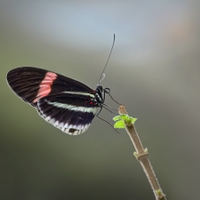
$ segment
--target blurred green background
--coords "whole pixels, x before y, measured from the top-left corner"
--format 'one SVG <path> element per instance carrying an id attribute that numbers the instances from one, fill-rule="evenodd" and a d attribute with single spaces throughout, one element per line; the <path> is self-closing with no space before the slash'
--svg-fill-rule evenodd
<path id="1" fill-rule="evenodd" d="M 10 69 L 20 66 L 36 66 L 54 71 L 81 81 L 91 87 L 95 88 L 112 44 L 113 34 L 116 33 L 116 41 L 113 53 L 106 71 L 106 78 L 102 83 L 104 87 L 109 87 L 114 98 L 125 105 L 128 111 L 133 117 L 137 117 L 136 127 L 145 147 L 148 147 L 152 164 L 163 189 L 169 199 L 198 199 L 199 194 L 200 144 L 200 94 L 199 90 L 200 82 L 200 14 L 199 10 L 200 2 L 196 0 L 186 1 L 146 1 L 70 1 L 60 0 L 56 1 L 38 0 L 0 0 L 0 83 L 1 87 L 0 154 L 0 199 L 12 200 L 34 200 L 83 199 L 108 200 L 155 199 L 148 182 L 139 164 L 132 154 L 134 150 L 128 135 L 122 130 L 119 135 L 105 123 L 98 119 L 94 119 L 93 123 L 87 132 L 79 136 L 69 136 L 50 125 L 40 118 L 35 110 L 15 96 L 9 88 L 6 82 L 6 74 Z M 112 123 L 112 114 L 104 110 L 100 116 Z M 107 97 L 106 104 L 117 108 L 116 104 Z"/>

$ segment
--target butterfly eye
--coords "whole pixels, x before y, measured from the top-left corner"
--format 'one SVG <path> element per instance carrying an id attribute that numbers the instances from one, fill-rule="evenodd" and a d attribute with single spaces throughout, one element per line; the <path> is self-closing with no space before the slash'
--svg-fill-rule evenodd
<path id="1" fill-rule="evenodd" d="M 100 85 L 97 85 L 96 89 L 97 93 L 102 93 L 103 89 L 104 88 Z"/>

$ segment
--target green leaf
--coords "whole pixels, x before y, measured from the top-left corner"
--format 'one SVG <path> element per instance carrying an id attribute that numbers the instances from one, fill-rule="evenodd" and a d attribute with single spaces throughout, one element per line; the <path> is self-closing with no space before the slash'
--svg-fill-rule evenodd
<path id="1" fill-rule="evenodd" d="M 114 128 L 125 128 L 125 124 L 123 120 L 121 120 L 117 121 L 114 125 Z"/>
<path id="2" fill-rule="evenodd" d="M 133 124 L 136 122 L 137 118 L 130 117 L 130 123 Z"/>
<path id="3" fill-rule="evenodd" d="M 118 115 L 113 118 L 114 121 L 116 121 L 115 125 L 114 123 L 114 128 L 125 128 L 126 124 L 134 124 L 137 119 L 137 118 L 130 117 L 129 115 L 124 115 L 124 114 L 122 115 Z"/>
<path id="4" fill-rule="evenodd" d="M 120 120 L 127 117 L 125 116 L 127 115 L 118 115 L 112 118 L 114 119 L 112 120 L 116 121 Z"/>

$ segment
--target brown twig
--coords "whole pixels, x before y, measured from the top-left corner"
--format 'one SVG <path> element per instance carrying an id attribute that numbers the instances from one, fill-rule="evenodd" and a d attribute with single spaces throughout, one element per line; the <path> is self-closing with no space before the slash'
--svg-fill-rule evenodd
<path id="1" fill-rule="evenodd" d="M 126 130 L 129 136 L 136 151 L 134 154 L 137 159 L 140 163 L 144 171 L 151 186 L 153 191 L 156 198 L 156 200 L 167 200 L 165 194 L 163 193 L 152 167 L 152 166 L 148 157 L 148 153 L 147 149 L 144 149 L 144 148 L 139 137 L 135 128 L 133 124 L 126 124 Z M 119 114 L 128 114 L 124 106 L 121 105 L 118 110 Z"/>

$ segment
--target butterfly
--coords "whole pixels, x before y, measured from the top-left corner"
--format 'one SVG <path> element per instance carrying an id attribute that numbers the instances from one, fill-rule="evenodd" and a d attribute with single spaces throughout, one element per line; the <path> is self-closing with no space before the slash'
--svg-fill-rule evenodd
<path id="1" fill-rule="evenodd" d="M 64 132 L 70 135 L 78 135 L 85 132 L 89 127 L 94 117 L 99 114 L 99 113 L 103 107 L 105 99 L 105 94 L 110 92 L 109 88 L 103 88 L 99 82 L 95 90 L 78 81 L 68 77 L 58 74 L 54 72 L 39 68 L 24 66 L 26 67 L 21 67 L 10 70 L 7 75 L 7 81 L 12 90 L 23 100 L 28 103 L 36 109 L 41 117 L 49 123 Z"/>

